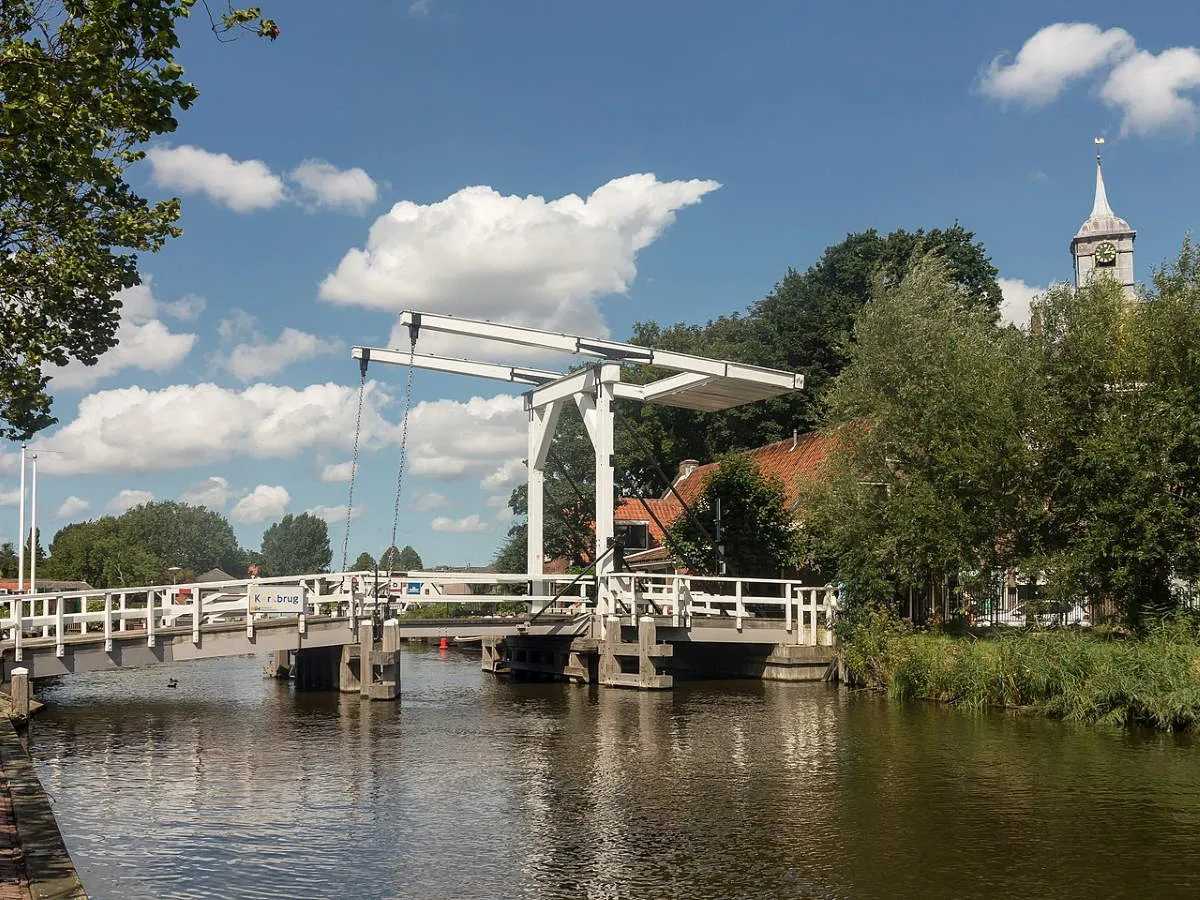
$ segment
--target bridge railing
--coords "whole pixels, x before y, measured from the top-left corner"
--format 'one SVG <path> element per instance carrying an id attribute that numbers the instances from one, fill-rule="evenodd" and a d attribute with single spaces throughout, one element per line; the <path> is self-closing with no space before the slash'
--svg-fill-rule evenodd
<path id="1" fill-rule="evenodd" d="M 379 577 L 372 570 L 222 581 L 0 596 L 0 640 L 14 648 L 17 661 L 22 659 L 24 645 L 30 641 L 52 639 L 58 656 L 63 657 L 68 640 L 89 635 L 103 639 L 106 651 L 112 650 L 114 636 L 134 632 L 144 633 L 148 646 L 155 646 L 159 630 L 190 628 L 192 640 L 199 643 L 204 624 L 244 624 L 250 637 L 262 619 L 294 618 L 302 633 L 310 616 L 345 617 L 353 630 L 356 620 L 371 616 L 378 607 L 385 606 L 390 614 L 418 616 L 431 605 L 450 606 L 458 616 L 496 615 L 504 604 L 527 610 L 531 600 L 548 606 L 547 612 L 569 614 L 582 609 L 587 598 L 585 585 L 550 605 L 544 599 L 569 584 L 570 576 L 531 576 L 488 573 L 415 572 Z M 255 611 L 250 600 L 253 588 L 271 586 L 302 587 L 304 600 L 299 613 Z M 538 586 L 542 596 L 529 596 L 530 584 Z"/>
<path id="2" fill-rule="evenodd" d="M 816 646 L 833 644 L 832 628 L 836 615 L 836 598 L 831 586 L 810 586 L 793 580 L 686 575 L 662 573 L 612 573 L 602 579 L 601 596 L 616 614 L 629 616 L 634 620 L 644 614 L 670 616 L 674 625 L 690 627 L 696 617 L 706 618 L 715 617 L 732 618 L 738 630 L 750 619 L 782 620 L 785 630 L 796 635 L 798 642 Z"/>

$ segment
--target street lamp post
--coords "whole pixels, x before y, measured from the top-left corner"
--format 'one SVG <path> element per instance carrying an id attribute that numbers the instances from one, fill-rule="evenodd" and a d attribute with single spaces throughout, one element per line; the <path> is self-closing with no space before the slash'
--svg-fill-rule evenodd
<path id="1" fill-rule="evenodd" d="M 17 591 L 18 595 L 24 594 L 24 587 L 25 561 L 24 557 L 25 539 L 25 480 L 26 458 L 26 445 L 22 443 L 20 457 L 19 488 L 19 520 L 18 543 L 18 584 Z"/>
<path id="2" fill-rule="evenodd" d="M 37 500 L 36 496 L 37 488 L 37 462 L 38 456 L 35 452 L 32 456 L 32 485 L 30 511 L 31 524 L 30 535 L 30 581 L 29 590 L 31 594 L 36 593 L 36 568 L 38 544 L 36 518 Z"/>

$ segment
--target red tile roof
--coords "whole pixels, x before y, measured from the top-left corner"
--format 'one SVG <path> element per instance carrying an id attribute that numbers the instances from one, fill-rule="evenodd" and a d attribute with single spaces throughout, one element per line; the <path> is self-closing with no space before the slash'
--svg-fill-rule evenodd
<path id="1" fill-rule="evenodd" d="M 789 510 L 797 506 L 802 487 L 819 476 L 831 450 L 831 438 L 813 431 L 794 440 L 790 438 L 747 451 L 743 453 L 757 464 L 762 475 L 777 477 L 782 484 Z M 622 498 L 615 511 L 614 519 L 617 524 L 647 522 L 652 544 L 661 544 L 664 538 L 663 531 L 646 509 L 647 504 L 664 526 L 669 527 L 683 512 L 679 500 L 668 490 L 661 498 L 644 501 L 636 498 Z M 709 477 L 719 469 L 720 462 L 699 466 L 675 481 L 674 488 L 690 507 L 699 498 Z"/>

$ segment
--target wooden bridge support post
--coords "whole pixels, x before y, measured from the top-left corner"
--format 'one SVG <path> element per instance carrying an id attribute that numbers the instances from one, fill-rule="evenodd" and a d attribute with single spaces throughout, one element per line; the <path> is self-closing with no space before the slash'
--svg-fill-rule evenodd
<path id="1" fill-rule="evenodd" d="M 338 689 L 344 693 L 359 693 L 361 689 L 361 667 L 362 663 L 359 644 L 348 644 L 340 647 L 340 656 L 338 682 Z"/>
<path id="2" fill-rule="evenodd" d="M 659 673 L 659 660 L 672 655 L 672 646 L 668 644 L 661 645 L 657 644 L 657 629 L 654 617 L 650 615 L 640 617 L 638 624 L 638 643 L 639 659 L 638 686 L 645 689 L 664 689 L 673 687 L 673 675 Z"/>
<path id="3" fill-rule="evenodd" d="M 11 670 L 11 695 L 12 717 L 22 721 L 28 719 L 30 710 L 31 688 L 28 668 L 18 667 Z"/>
<path id="4" fill-rule="evenodd" d="M 486 636 L 481 640 L 481 670 L 499 675 L 508 671 L 507 650 L 506 639 L 502 637 Z"/>
<path id="5" fill-rule="evenodd" d="M 272 656 L 271 673 L 271 677 L 277 679 L 286 679 L 290 677 L 291 671 L 291 666 L 290 651 L 286 649 L 272 651 Z"/>
<path id="6" fill-rule="evenodd" d="M 601 685 L 607 685 L 614 684 L 621 672 L 620 664 L 616 657 L 616 650 L 621 641 L 621 626 L 620 619 L 613 614 L 605 618 L 603 624 L 603 640 L 601 644 L 598 678 Z"/>

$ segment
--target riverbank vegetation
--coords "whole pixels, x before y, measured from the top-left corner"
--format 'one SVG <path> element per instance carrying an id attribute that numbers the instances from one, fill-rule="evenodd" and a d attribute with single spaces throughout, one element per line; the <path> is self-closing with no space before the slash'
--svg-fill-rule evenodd
<path id="1" fill-rule="evenodd" d="M 841 651 L 847 676 L 853 684 L 884 691 L 893 699 L 942 701 L 967 710 L 998 708 L 1030 710 L 1058 719 L 1092 724 L 1145 725 L 1162 730 L 1192 730 L 1200 718 L 1200 631 L 1195 622 L 1180 619 L 1158 625 L 1137 639 L 1103 630 L 1091 632 L 1081 629 L 1009 630 L 986 639 L 919 631 L 880 609 L 863 617 L 844 637 Z"/>

